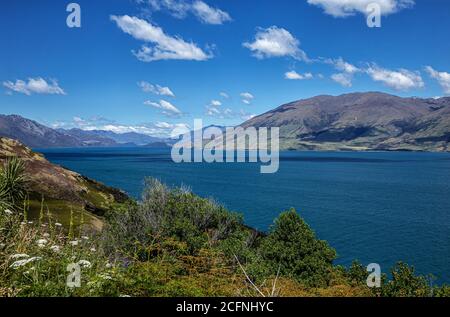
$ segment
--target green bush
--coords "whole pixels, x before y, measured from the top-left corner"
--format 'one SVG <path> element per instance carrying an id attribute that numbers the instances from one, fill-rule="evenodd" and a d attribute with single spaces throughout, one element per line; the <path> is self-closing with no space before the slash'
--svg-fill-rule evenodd
<path id="1" fill-rule="evenodd" d="M 271 230 L 269 235 L 262 241 L 260 249 L 263 259 L 268 262 L 275 275 L 279 267 L 280 273 L 285 276 L 290 276 L 307 285 L 314 286 L 325 286 L 329 284 L 331 272 L 333 268 L 332 263 L 336 256 L 336 252 L 324 241 L 317 239 L 314 233 L 311 229 L 296 212 L 293 208 L 292 210 L 283 213 L 279 216 Z"/>
<path id="2" fill-rule="evenodd" d="M 231 236 L 242 228 L 242 216 L 228 211 L 223 207 L 208 199 L 202 198 L 184 189 L 170 189 L 157 180 L 148 178 L 146 182 L 146 186 L 140 203 L 132 207 L 126 212 L 119 212 L 110 217 L 107 233 L 106 242 L 112 244 L 112 249 L 129 249 L 137 244 L 148 245 L 158 238 L 174 237 L 186 243 L 190 253 L 194 253 L 204 247 L 210 247 Z"/>
<path id="3" fill-rule="evenodd" d="M 413 267 L 401 262 L 400 262 L 395 265 L 391 271 L 392 279 L 384 282 L 381 288 L 381 296 L 386 297 L 428 297 L 434 295 L 430 284 L 431 277 L 427 277 L 415 274 L 415 269 Z"/>

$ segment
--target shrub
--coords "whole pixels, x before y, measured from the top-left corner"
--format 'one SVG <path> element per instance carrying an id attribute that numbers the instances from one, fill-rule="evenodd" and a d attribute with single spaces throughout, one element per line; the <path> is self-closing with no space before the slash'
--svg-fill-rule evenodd
<path id="1" fill-rule="evenodd" d="M 429 282 L 431 277 L 427 278 L 427 277 L 415 274 L 415 269 L 413 267 L 401 262 L 400 262 L 395 265 L 391 271 L 392 279 L 384 283 L 381 288 L 381 296 L 386 297 L 425 297 L 432 296 L 432 289 Z"/>
<path id="2" fill-rule="evenodd" d="M 157 180 L 153 179 L 147 179 L 142 201 L 138 205 L 130 207 L 129 211 L 117 213 L 110 217 L 106 240 L 114 244 L 113 248 L 128 249 L 137 243 L 144 245 L 150 244 L 157 238 L 175 237 L 180 241 L 186 242 L 189 252 L 193 254 L 203 247 L 215 245 L 220 241 L 232 236 L 237 231 L 242 228 L 242 216 L 229 212 L 223 207 L 210 200 L 199 197 L 185 189 L 170 189 Z"/>
<path id="3" fill-rule="evenodd" d="M 20 159 L 16 157 L 12 157 L 7 159 L 4 163 L 2 171 L 0 173 L 0 208 L 4 209 L 8 208 L 17 210 L 21 208 L 24 200 L 26 196 L 26 184 L 25 167 L 24 162 Z"/>
<path id="4" fill-rule="evenodd" d="M 330 278 L 330 274 L 333 268 L 332 263 L 336 256 L 336 252 L 324 241 L 318 240 L 311 229 L 296 212 L 293 208 L 292 210 L 283 213 L 276 219 L 269 235 L 262 242 L 260 250 L 263 257 L 269 264 L 273 272 L 277 272 L 279 267 L 282 275 L 290 276 L 307 285 L 314 286 L 323 286 L 328 285 Z"/>

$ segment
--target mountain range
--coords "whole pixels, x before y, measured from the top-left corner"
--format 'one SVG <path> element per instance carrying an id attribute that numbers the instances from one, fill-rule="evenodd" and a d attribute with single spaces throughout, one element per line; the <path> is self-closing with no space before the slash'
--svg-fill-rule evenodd
<path id="1" fill-rule="evenodd" d="M 324 95 L 285 104 L 275 109 L 255 117 L 240 126 L 245 127 L 280 127 L 280 148 L 286 150 L 387 150 L 398 151 L 402 150 L 419 151 L 450 151 L 450 97 L 424 99 L 420 98 L 405 98 L 377 92 L 347 94 L 339 96 Z"/>
<path id="2" fill-rule="evenodd" d="M 35 121 L 24 118 L 18 115 L 0 115 L 0 136 L 6 137 L 18 140 L 27 146 L 34 148 L 71 147 L 99 147 L 150 146 L 156 142 L 161 145 L 171 141 L 133 132 L 120 134 L 109 131 L 98 130 L 88 131 L 77 129 L 63 130 L 65 129 L 52 129 Z"/>
<path id="3" fill-rule="evenodd" d="M 339 96 L 323 95 L 288 103 L 248 120 L 239 126 L 244 127 L 280 127 L 280 150 L 347 150 L 364 151 L 368 150 L 409 151 L 450 151 L 450 97 L 422 99 L 413 97 L 405 98 L 378 92 L 344 94 Z M 52 129 L 36 122 L 17 115 L 0 115 L 0 136 L 16 139 L 28 146 L 34 148 L 61 147 L 79 147 L 94 146 L 103 147 L 136 146 L 158 147 L 173 144 L 174 139 L 163 139 L 137 133 L 126 133 L 122 134 L 100 130 L 87 131 L 79 129 Z M 214 126 L 224 130 L 222 126 Z"/>

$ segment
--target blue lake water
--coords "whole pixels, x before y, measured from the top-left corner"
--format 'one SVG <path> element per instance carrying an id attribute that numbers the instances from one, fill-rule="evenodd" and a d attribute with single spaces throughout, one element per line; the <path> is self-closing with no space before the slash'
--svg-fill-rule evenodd
<path id="1" fill-rule="evenodd" d="M 52 149 L 40 150 L 49 160 L 109 185 L 120 188 L 138 198 L 143 187 L 143 179 L 147 176 L 155 177 L 170 185 L 187 185 L 196 193 L 205 197 L 212 197 L 230 209 L 244 214 L 246 223 L 261 230 L 267 230 L 279 213 L 293 206 L 316 232 L 319 238 L 327 240 L 338 252 L 337 264 L 349 265 L 353 259 L 359 259 L 363 264 L 379 263 L 385 273 L 398 261 L 404 261 L 415 266 L 417 271 L 424 274 L 432 273 L 438 278 L 437 283 L 450 283 L 450 171 L 450 153 L 368 152 L 361 153 L 325 152 L 282 152 L 279 172 L 275 174 L 260 174 L 260 165 L 251 163 L 190 163 L 176 164 L 171 161 L 169 150 L 138 148 L 90 149 Z"/>

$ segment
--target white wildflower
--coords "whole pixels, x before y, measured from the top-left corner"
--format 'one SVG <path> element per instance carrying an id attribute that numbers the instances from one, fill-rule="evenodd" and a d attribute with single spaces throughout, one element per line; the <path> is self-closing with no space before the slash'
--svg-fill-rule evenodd
<path id="1" fill-rule="evenodd" d="M 73 240 L 75 241 L 70 241 L 69 244 L 73 246 L 78 246 L 79 242 L 78 240 Z"/>
<path id="2" fill-rule="evenodd" d="M 58 227 L 62 227 L 62 224 L 60 223 L 55 223 L 55 226 Z"/>
<path id="3" fill-rule="evenodd" d="M 91 253 L 92 252 L 96 252 L 96 248 L 95 247 L 91 247 L 93 248 L 90 248 Z"/>
<path id="4" fill-rule="evenodd" d="M 18 259 L 29 258 L 29 255 L 25 254 L 15 254 L 11 256 L 10 255 L 10 259 Z"/>
<path id="5" fill-rule="evenodd" d="M 33 224 L 33 221 L 28 221 L 28 224 Z"/>
<path id="6" fill-rule="evenodd" d="M 106 268 L 112 268 L 112 264 L 108 263 L 106 263 L 105 267 L 106 265 Z"/>
<path id="7" fill-rule="evenodd" d="M 32 257 L 32 258 L 21 260 L 16 261 L 10 265 L 10 268 L 18 268 L 27 265 L 29 263 L 43 259 L 40 257 Z"/>
<path id="8" fill-rule="evenodd" d="M 90 268 L 92 266 L 91 262 L 90 262 L 86 260 L 81 260 L 78 262 L 78 266 L 79 265 L 84 268 Z"/>
<path id="9" fill-rule="evenodd" d="M 89 240 L 89 237 L 87 236 L 82 236 L 81 238 L 85 240 Z"/>
<path id="10" fill-rule="evenodd" d="M 13 213 L 11 210 L 7 209 L 3 211 L 5 212 L 5 213 L 9 215 L 12 215 Z"/>
<path id="11" fill-rule="evenodd" d="M 37 241 L 38 247 L 42 247 L 41 248 L 45 246 L 48 242 L 46 239 L 41 239 Z"/>
<path id="12" fill-rule="evenodd" d="M 56 245 L 54 245 L 50 247 L 50 251 L 51 250 L 57 253 L 60 252 L 61 249 L 60 246 Z"/>

